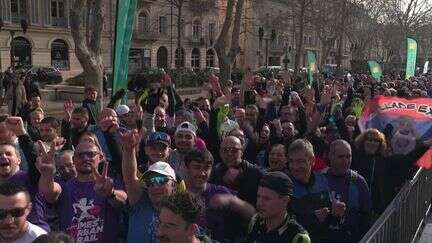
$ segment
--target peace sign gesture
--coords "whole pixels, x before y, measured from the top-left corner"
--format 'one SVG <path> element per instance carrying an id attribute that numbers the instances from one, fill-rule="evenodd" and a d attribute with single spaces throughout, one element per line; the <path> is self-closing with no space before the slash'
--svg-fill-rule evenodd
<path id="1" fill-rule="evenodd" d="M 99 173 L 96 167 L 92 167 L 93 177 L 94 175 L 95 180 L 95 184 L 94 189 L 97 194 L 103 197 L 108 197 L 114 194 L 113 180 L 112 179 L 108 177 L 108 162 L 103 162 L 103 165 L 102 174 Z"/>
<path id="2" fill-rule="evenodd" d="M 40 154 L 36 160 L 36 167 L 42 175 L 47 176 L 53 176 L 55 173 L 55 168 L 54 155 L 61 150 L 65 143 L 65 139 L 61 138 L 57 138 L 52 141 L 51 147 L 49 151 L 47 151 L 42 141 L 39 140 L 38 142 Z"/>

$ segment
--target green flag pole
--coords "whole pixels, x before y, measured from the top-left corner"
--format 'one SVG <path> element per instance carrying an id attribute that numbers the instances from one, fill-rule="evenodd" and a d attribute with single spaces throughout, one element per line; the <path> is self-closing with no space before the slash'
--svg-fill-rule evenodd
<path id="1" fill-rule="evenodd" d="M 116 24 L 115 33 L 114 57 L 113 64 L 113 93 L 117 92 L 118 90 L 123 89 L 127 91 L 128 72 L 129 58 L 129 50 L 131 45 L 131 41 L 136 8 L 137 6 L 137 0 L 118 0 L 117 3 Z M 126 103 L 127 99 L 126 95 L 123 100 L 123 103 Z"/>
<path id="2" fill-rule="evenodd" d="M 405 79 L 409 79 L 411 77 L 415 76 L 416 67 L 417 51 L 417 41 L 413 38 L 409 37 L 408 39 L 407 37 L 407 51 L 406 70 L 406 74 Z"/>
<path id="3" fill-rule="evenodd" d="M 307 55 L 308 73 L 307 77 L 308 79 L 309 85 L 312 86 L 314 79 L 313 75 L 317 70 L 316 58 L 314 52 L 310 51 L 307 51 Z"/>

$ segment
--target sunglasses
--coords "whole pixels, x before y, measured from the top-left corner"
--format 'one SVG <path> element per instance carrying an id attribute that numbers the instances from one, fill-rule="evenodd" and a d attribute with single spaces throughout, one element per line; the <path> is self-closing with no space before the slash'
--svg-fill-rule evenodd
<path id="1" fill-rule="evenodd" d="M 4 209 L 0 209 L 0 220 L 6 219 L 5 218 L 9 215 L 10 215 L 15 218 L 20 217 L 22 217 L 25 213 L 26 208 L 16 208 L 8 210 Z"/>
<path id="2" fill-rule="evenodd" d="M 144 180 L 145 184 L 145 187 L 150 188 L 148 187 L 158 186 L 162 186 L 166 184 L 169 180 L 169 178 L 165 176 L 156 176 Z"/>
<path id="3" fill-rule="evenodd" d="M 98 154 L 99 156 L 99 152 L 91 151 L 87 151 L 89 152 L 80 152 L 76 153 L 76 156 L 80 159 L 84 159 L 85 157 L 89 158 L 93 158 L 97 156 Z"/>

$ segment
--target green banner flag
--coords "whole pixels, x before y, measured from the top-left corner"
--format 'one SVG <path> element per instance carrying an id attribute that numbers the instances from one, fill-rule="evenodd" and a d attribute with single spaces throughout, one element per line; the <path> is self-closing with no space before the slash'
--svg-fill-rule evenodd
<path id="1" fill-rule="evenodd" d="M 313 86 L 312 85 L 314 81 L 314 77 L 313 76 L 314 74 L 317 70 L 316 58 L 314 52 L 312 51 L 307 51 L 307 55 L 308 73 L 307 77 L 309 82 L 309 85 Z"/>
<path id="2" fill-rule="evenodd" d="M 411 38 L 407 38 L 407 51 L 406 70 L 406 77 L 404 78 L 408 79 L 411 77 L 415 76 L 416 67 L 417 51 L 417 42 L 415 39 Z"/>
<path id="3" fill-rule="evenodd" d="M 137 4 L 137 0 L 118 0 L 117 3 L 116 26 L 115 33 L 115 39 L 113 71 L 113 93 L 114 93 L 123 88 L 127 91 L 128 74 L 129 58 L 129 50 L 131 45 L 131 41 L 133 29 L 133 25 L 134 21 Z M 128 101 L 126 96 L 123 101 L 124 102 Z"/>
<path id="4" fill-rule="evenodd" d="M 375 80 L 379 82 L 382 75 L 382 70 L 380 64 L 373 60 L 369 60 L 368 63 L 370 69 L 371 75 Z"/>

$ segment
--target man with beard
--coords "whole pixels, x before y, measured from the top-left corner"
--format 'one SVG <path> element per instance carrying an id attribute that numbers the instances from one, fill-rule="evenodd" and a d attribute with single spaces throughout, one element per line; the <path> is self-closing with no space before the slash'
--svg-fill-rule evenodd
<path id="1" fill-rule="evenodd" d="M 32 206 L 29 193 L 26 188 L 18 184 L 10 182 L 0 184 L 0 242 L 17 243 L 24 243 L 31 242 L 39 236 L 47 233 L 46 231 L 38 226 L 31 223 L 27 220 L 31 210 Z"/>
<path id="2" fill-rule="evenodd" d="M 223 186 L 214 185 L 208 182 L 213 164 L 213 157 L 208 150 L 201 150 L 193 149 L 185 155 L 185 162 L 187 169 L 186 187 L 189 191 L 199 195 L 205 204 L 205 216 L 200 220 L 199 225 L 210 232 L 212 238 L 221 242 L 226 242 L 241 237 L 239 226 L 242 226 L 242 220 L 237 216 L 240 216 L 248 222 L 255 212 L 254 207 L 248 203 L 238 198 L 233 191 Z"/>
<path id="3" fill-rule="evenodd" d="M 157 236 L 160 243 L 208 243 L 217 242 L 204 235 L 200 235 L 198 223 L 204 207 L 203 204 L 197 196 L 186 192 L 179 192 L 181 193 L 176 193 L 170 196 L 163 201 L 161 207 L 160 219 Z"/>
<path id="4" fill-rule="evenodd" d="M 61 132 L 62 136 L 74 146 L 78 145 L 78 140 L 84 132 L 88 131 L 89 123 L 89 114 L 86 108 L 82 107 L 78 107 L 74 108 L 72 101 L 66 101 L 64 105 L 64 117 L 61 123 Z"/>
<path id="5" fill-rule="evenodd" d="M 55 182 L 55 169 L 54 154 L 60 150 L 62 146 L 61 140 L 55 139 L 52 144 L 51 149 L 48 153 L 43 149 L 42 155 L 37 165 L 41 175 L 39 182 L 39 190 L 49 203 L 56 204 L 59 215 L 60 230 L 67 233 L 78 242 L 116 243 L 119 239 L 119 225 L 120 207 L 126 203 L 127 197 L 126 193 L 121 188 L 120 183 L 114 181 L 107 176 L 108 172 L 108 163 L 103 161 L 103 154 L 97 144 L 87 141 L 78 144 L 74 153 L 73 159 L 77 172 L 77 177 L 70 180 L 64 183 L 60 182 Z M 99 163 L 103 163 L 102 173 L 98 172 Z"/>
<path id="6" fill-rule="evenodd" d="M 258 214 L 253 217 L 250 223 L 250 229 L 247 242 L 266 243 L 309 243 L 310 239 L 307 232 L 303 228 L 287 211 L 293 192 L 293 184 L 289 177 L 284 172 L 270 172 L 263 177 L 259 184 L 257 195 L 257 206 Z"/>
<path id="7" fill-rule="evenodd" d="M 263 173 L 259 168 L 242 159 L 243 153 L 243 149 L 240 141 L 237 137 L 231 136 L 226 136 L 222 142 L 220 149 L 220 155 L 223 162 L 216 165 L 213 171 L 210 181 L 211 182 L 218 185 L 223 185 L 238 192 L 238 197 L 255 206 L 258 185 Z"/>
<path id="8" fill-rule="evenodd" d="M 176 149 L 171 153 L 169 157 L 168 162 L 181 178 L 185 178 L 187 173 L 186 168 L 184 161 L 184 157 L 186 153 L 193 149 L 195 144 L 196 134 L 196 129 L 194 125 L 189 122 L 183 122 L 177 127 L 175 135 L 175 141 Z"/>
<path id="9" fill-rule="evenodd" d="M 138 173 L 136 157 L 136 148 L 140 141 L 140 136 L 137 130 L 131 130 L 121 134 L 122 152 L 122 169 L 123 177 L 128 197 L 128 201 L 130 206 L 129 215 L 129 223 L 127 243 L 139 243 L 143 242 L 150 243 L 156 243 L 156 229 L 158 221 L 158 212 L 162 198 L 170 195 L 175 191 L 176 185 L 176 176 L 174 171 L 168 163 L 162 162 L 157 162 L 151 165 L 143 177 L 145 189 L 143 187 L 137 174 Z"/>
<path id="10" fill-rule="evenodd" d="M 50 148 L 52 142 L 56 139 L 60 137 L 60 123 L 56 118 L 52 117 L 45 117 L 41 122 L 39 132 L 40 130 L 40 133 L 41 139 L 45 148 L 46 149 Z"/>

